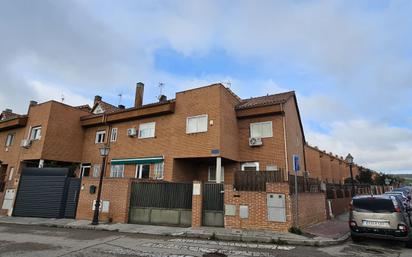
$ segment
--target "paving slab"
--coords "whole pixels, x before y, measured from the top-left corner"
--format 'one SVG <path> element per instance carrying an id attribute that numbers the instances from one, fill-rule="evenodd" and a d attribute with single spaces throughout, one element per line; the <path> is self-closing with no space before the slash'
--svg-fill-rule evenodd
<path id="1" fill-rule="evenodd" d="M 90 224 L 90 220 L 58 219 L 36 218 L 14 217 L 0 216 L 0 223 L 27 225 L 33 225 L 55 227 L 79 229 L 110 231 L 116 231 L 124 233 L 129 233 L 162 236 L 168 236 L 180 238 L 195 238 L 208 240 L 211 239 L 236 242 L 244 242 L 248 244 L 268 243 L 297 245 L 318 246 L 322 246 L 338 244 L 346 240 L 345 237 L 332 238 L 325 236 L 318 235 L 313 238 L 304 235 L 300 235 L 289 233 L 276 232 L 260 230 L 249 230 L 231 229 L 207 227 L 193 228 L 188 228 L 160 226 L 132 224 L 110 223 L 102 223 L 96 226 Z M 316 227 L 311 229 L 314 231 L 324 231 L 325 226 L 339 224 L 339 222 L 330 222 L 320 225 L 320 229 Z"/>
<path id="2" fill-rule="evenodd" d="M 349 214 L 345 212 L 344 214 L 337 216 L 333 219 L 322 222 L 311 226 L 304 229 L 303 231 L 314 236 L 314 239 L 323 240 L 332 239 L 336 240 L 346 236 L 350 233 L 348 224 Z"/>

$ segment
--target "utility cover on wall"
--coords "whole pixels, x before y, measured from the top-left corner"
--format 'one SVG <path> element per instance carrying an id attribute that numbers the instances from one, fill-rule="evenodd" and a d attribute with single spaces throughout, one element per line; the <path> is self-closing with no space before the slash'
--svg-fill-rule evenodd
<path id="1" fill-rule="evenodd" d="M 249 213 L 248 206 L 246 205 L 240 205 L 239 211 L 240 213 L 240 218 L 245 219 L 247 219 L 249 215 Z"/>
<path id="2" fill-rule="evenodd" d="M 235 205 L 227 204 L 225 206 L 225 215 L 228 216 L 235 216 L 236 212 L 236 207 Z"/>

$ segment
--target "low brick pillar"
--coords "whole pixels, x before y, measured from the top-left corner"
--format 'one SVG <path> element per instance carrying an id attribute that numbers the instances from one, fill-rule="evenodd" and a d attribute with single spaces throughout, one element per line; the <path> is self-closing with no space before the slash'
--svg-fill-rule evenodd
<path id="1" fill-rule="evenodd" d="M 194 181 L 193 183 L 193 187 L 192 206 L 192 226 L 193 228 L 197 228 L 201 226 L 202 224 L 202 182 L 198 181 Z"/>

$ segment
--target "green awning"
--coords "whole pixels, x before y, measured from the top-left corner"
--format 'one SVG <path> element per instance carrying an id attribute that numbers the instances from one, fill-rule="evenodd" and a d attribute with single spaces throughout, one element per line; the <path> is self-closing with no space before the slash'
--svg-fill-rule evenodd
<path id="1" fill-rule="evenodd" d="M 112 159 L 110 163 L 110 164 L 114 165 L 121 164 L 144 164 L 159 163 L 163 162 L 164 158 L 163 156 L 157 156 L 155 157 L 136 158 L 118 159 Z"/>

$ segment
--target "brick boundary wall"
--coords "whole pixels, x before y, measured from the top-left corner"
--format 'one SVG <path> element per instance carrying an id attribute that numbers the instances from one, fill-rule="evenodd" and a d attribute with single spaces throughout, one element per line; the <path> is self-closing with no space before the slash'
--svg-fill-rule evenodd
<path id="1" fill-rule="evenodd" d="M 201 182 L 199 181 L 195 181 L 193 182 L 194 188 L 192 198 L 192 226 L 193 228 L 197 228 L 202 226 L 202 200 L 203 200 L 202 196 L 203 190 L 203 186 Z M 195 185 L 198 186 L 200 191 L 198 193 L 200 194 L 195 194 Z"/>
<path id="2" fill-rule="evenodd" d="M 112 222 L 127 223 L 129 214 L 130 197 L 131 183 L 132 179 L 122 178 L 104 178 L 103 182 L 101 199 L 105 201 L 109 201 L 109 213 L 100 213 L 99 220 L 104 221 L 108 221 L 112 218 Z M 94 185 L 98 187 L 99 179 L 90 178 L 82 178 L 81 187 L 77 210 L 76 219 L 88 220 L 92 220 L 93 214 L 92 206 L 93 202 L 97 197 L 97 187 L 96 189 L 96 193 L 92 194 L 90 192 L 90 186 Z"/>
<path id="3" fill-rule="evenodd" d="M 345 197 L 347 198 L 328 199 L 326 199 L 326 204 L 328 219 L 336 217 L 336 216 L 344 213 L 349 211 L 349 205 L 352 198 L 350 197 Z M 332 213 L 329 212 L 329 201 L 331 206 Z"/>
<path id="4" fill-rule="evenodd" d="M 298 193 L 298 224 L 300 228 L 304 228 L 310 225 L 318 223 L 327 220 L 326 208 L 327 208 L 325 199 L 326 197 L 324 193 Z M 295 197 L 293 194 L 291 197 L 293 205 L 293 216 L 295 216 L 295 204 L 294 206 Z"/>
<path id="5" fill-rule="evenodd" d="M 236 205 L 236 211 L 235 216 L 225 216 L 225 228 L 234 229 L 249 229 L 268 230 L 282 232 L 287 232 L 292 225 L 291 200 L 289 193 L 289 183 L 267 183 L 266 192 L 248 191 L 234 191 L 232 185 L 225 185 L 225 189 L 224 200 L 225 204 Z M 280 222 L 268 221 L 267 204 L 267 194 L 269 193 L 285 194 L 286 204 L 286 222 Z M 249 208 L 249 217 L 246 219 L 241 219 L 239 215 L 239 205 L 247 205 Z"/>

